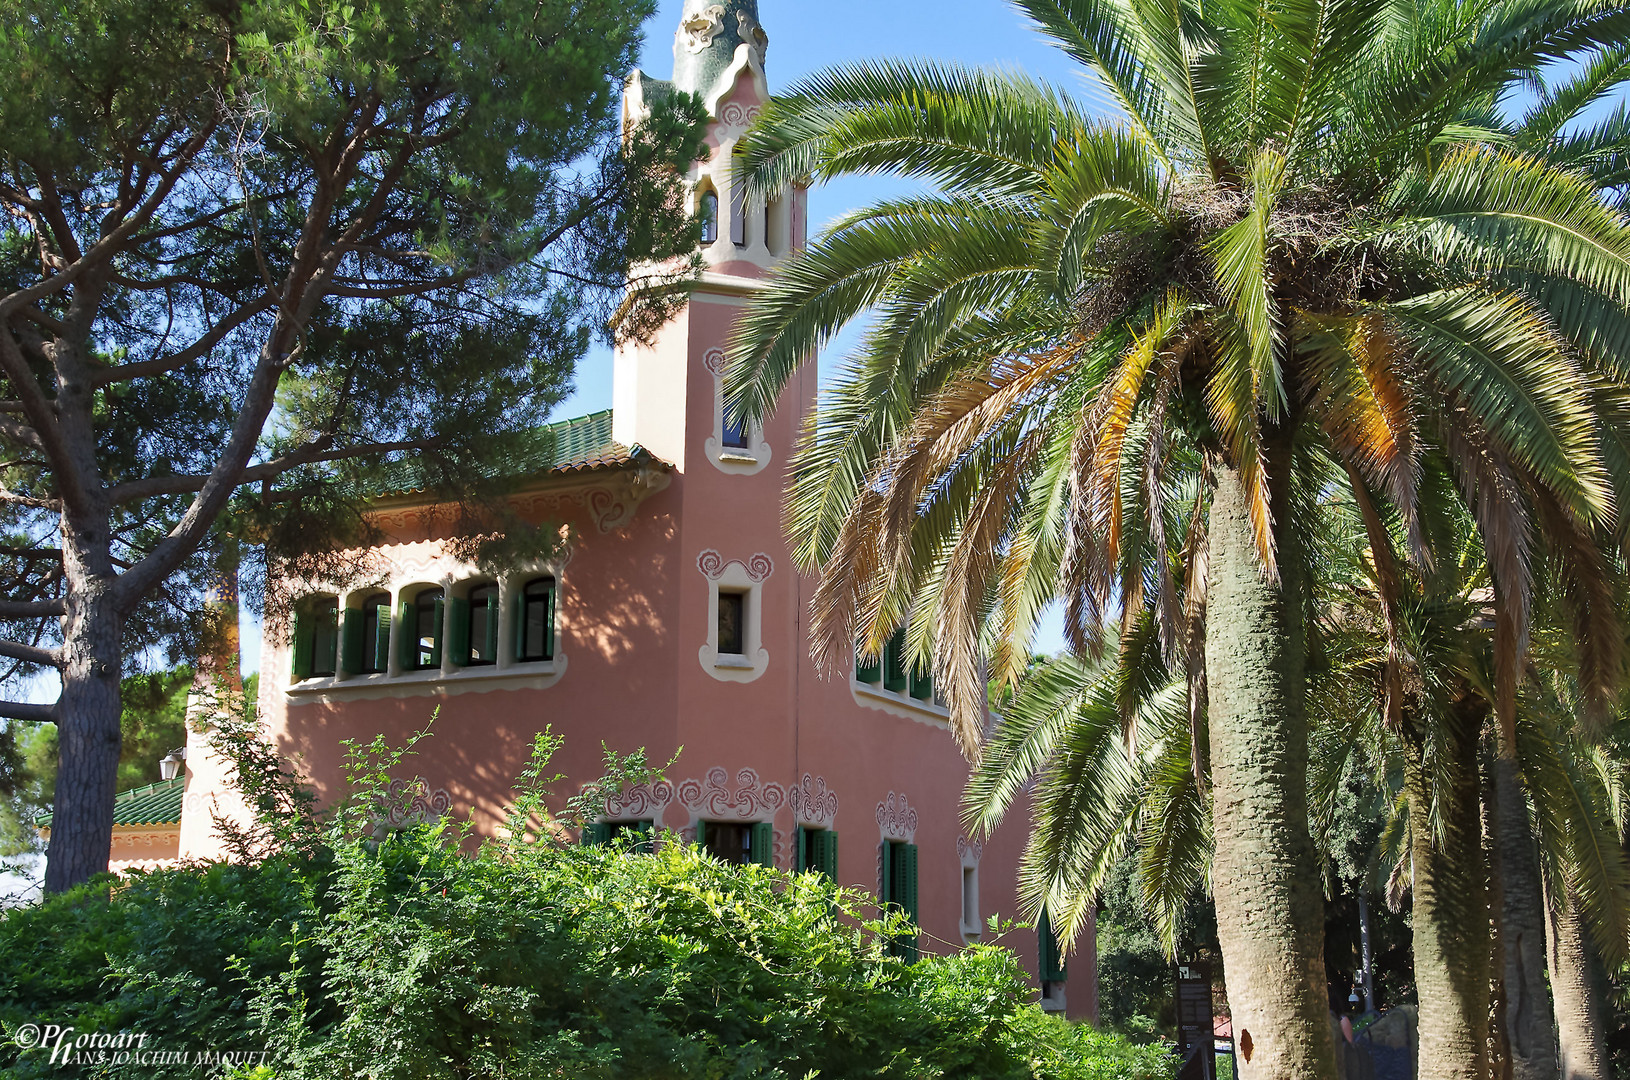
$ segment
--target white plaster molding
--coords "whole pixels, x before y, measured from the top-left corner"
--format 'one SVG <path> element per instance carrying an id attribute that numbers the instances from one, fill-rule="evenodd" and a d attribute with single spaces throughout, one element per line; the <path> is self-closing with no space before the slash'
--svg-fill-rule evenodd
<path id="1" fill-rule="evenodd" d="M 763 584 L 774 571 L 774 561 L 765 553 L 756 553 L 745 562 L 739 559 L 726 561 L 717 550 L 707 549 L 698 556 L 697 568 L 709 581 L 706 640 L 698 650 L 699 661 L 704 671 L 711 677 L 724 682 L 750 683 L 763 675 L 769 664 L 770 654 L 762 645 L 762 626 Z M 718 650 L 718 608 L 720 588 L 745 594 L 744 654 L 721 654 Z"/>
<path id="2" fill-rule="evenodd" d="M 431 789 L 423 778 L 417 777 L 411 780 L 397 779 L 392 781 L 386 789 L 384 814 L 378 825 L 383 828 L 398 829 L 410 825 L 431 823 L 444 817 L 452 807 L 451 794 L 444 788 Z"/>
<path id="3" fill-rule="evenodd" d="M 945 707 L 911 697 L 907 694 L 888 690 L 880 686 L 861 682 L 855 679 L 851 673 L 849 680 L 852 697 L 859 706 L 919 722 L 943 730 L 949 730 L 949 712 Z"/>
<path id="4" fill-rule="evenodd" d="M 724 31 L 723 17 L 726 10 L 723 4 L 714 4 L 681 21 L 676 36 L 689 53 L 698 54 L 706 50 L 715 38 Z"/>
<path id="5" fill-rule="evenodd" d="M 745 768 L 738 771 L 732 786 L 726 768 L 716 766 L 708 770 L 703 780 L 691 778 L 679 782 L 674 789 L 680 804 L 689 812 L 690 824 L 680 832 L 683 839 L 700 843 L 700 826 L 707 821 L 771 822 L 774 839 L 774 863 L 782 868 L 791 864 L 788 832 L 773 827 L 776 813 L 789 802 L 788 788 L 772 781 L 761 781 L 755 769 Z"/>
<path id="6" fill-rule="evenodd" d="M 745 12 L 737 12 L 738 34 L 744 45 L 750 49 L 753 58 L 761 69 L 766 60 L 769 39 L 767 34 L 755 18 Z"/>
<path id="7" fill-rule="evenodd" d="M 877 804 L 875 816 L 883 840 L 895 840 L 914 843 L 918 822 L 918 811 L 909 805 L 905 795 L 891 790 L 885 799 Z"/>
<path id="8" fill-rule="evenodd" d="M 793 788 L 789 794 L 789 801 L 794 813 L 794 824 L 826 829 L 835 829 L 835 820 L 839 805 L 838 795 L 828 787 L 825 777 L 813 777 L 806 772 L 800 785 Z"/>
<path id="9" fill-rule="evenodd" d="M 558 630 L 556 655 L 552 660 L 526 663 L 514 663 L 507 667 L 486 666 L 456 669 L 450 673 L 434 670 L 406 672 L 396 675 L 382 673 L 350 676 L 343 679 L 333 678 L 307 679 L 287 687 L 285 692 L 291 705 L 363 700 L 399 699 L 436 696 L 448 697 L 499 690 L 547 689 L 560 681 L 567 669 L 567 658 L 558 649 Z"/>
<path id="10" fill-rule="evenodd" d="M 599 820 L 606 821 L 652 819 L 656 830 L 660 831 L 663 827 L 663 818 L 667 808 L 674 801 L 675 791 L 674 785 L 667 781 L 655 781 L 630 786 L 619 792 L 608 793 L 605 799 L 603 813 Z M 584 785 L 582 790 L 587 791 L 591 785 Z"/>
<path id="11" fill-rule="evenodd" d="M 959 835 L 957 843 L 958 856 L 960 865 L 964 867 L 973 867 L 977 866 L 982 856 L 983 842 L 972 840 L 964 835 Z"/>
<path id="12" fill-rule="evenodd" d="M 966 835 L 959 835 L 957 842 L 959 880 L 956 894 L 959 898 L 959 931 L 965 944 L 974 943 L 982 937 L 983 929 L 982 905 L 978 902 L 980 895 L 978 870 L 984 842 L 969 839 Z M 971 887 L 972 893 L 973 920 L 969 920 L 968 891 Z"/>

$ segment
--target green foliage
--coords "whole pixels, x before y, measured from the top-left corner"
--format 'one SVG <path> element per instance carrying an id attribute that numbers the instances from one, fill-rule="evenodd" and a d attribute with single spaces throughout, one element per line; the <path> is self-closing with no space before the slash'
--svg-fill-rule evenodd
<path id="1" fill-rule="evenodd" d="M 121 744 L 116 787 L 122 791 L 156 782 L 159 778 L 159 760 L 167 753 L 186 744 L 185 716 L 187 695 L 194 677 L 191 669 L 184 666 L 161 672 L 128 676 L 121 681 Z M 16 760 L 0 763 L 0 856 L 12 856 L 39 849 L 33 818 L 50 810 L 58 766 L 57 728 L 51 723 L 14 722 L 9 729 L 15 738 Z"/>
<path id="2" fill-rule="evenodd" d="M 557 827 L 580 824 L 580 807 L 555 818 L 543 803 L 558 738 L 544 732 L 519 787 L 511 819 L 535 827 L 468 850 L 466 828 L 448 821 L 380 829 L 381 802 L 422 736 L 399 748 L 376 741 L 350 747 L 350 793 L 335 813 L 321 820 L 276 776 L 254 797 L 267 854 L 256 862 L 140 873 L 115 888 L 107 878 L 8 914 L 0 924 L 0 1025 L 10 1034 L 26 1022 L 73 1024 L 83 1031 L 135 1030 L 161 1045 L 269 1051 L 263 1078 L 610 1077 L 932 1077 L 1157 1080 L 1173 1075 L 1168 1054 L 1045 1016 L 1031 1003 L 1015 956 L 994 945 L 906 964 L 888 955 L 885 943 L 896 924 L 870 920 L 870 894 L 837 888 L 823 876 L 724 864 L 670 834 L 645 855 L 623 842 L 588 847 L 566 842 Z M 141 1070 L 48 1068 L 43 1055 L 6 1048 L 0 1054 L 13 1075 L 141 1075 Z M 609 754 L 603 791 L 654 772 L 641 754 Z M 264 762 L 239 732 L 219 740 L 240 754 L 240 776 Z"/>

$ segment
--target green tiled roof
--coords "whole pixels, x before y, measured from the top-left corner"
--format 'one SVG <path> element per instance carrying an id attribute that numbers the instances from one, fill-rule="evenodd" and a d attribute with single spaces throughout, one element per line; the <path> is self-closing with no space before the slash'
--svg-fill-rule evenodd
<path id="1" fill-rule="evenodd" d="M 129 790 L 116 795 L 113 822 L 115 826 L 138 826 L 180 823 L 185 785 L 184 775 L 173 779 Z M 36 818 L 37 827 L 50 827 L 52 815 L 46 814 Z"/>
<path id="2" fill-rule="evenodd" d="M 639 446 L 626 446 L 612 439 L 613 411 L 608 409 L 580 417 L 556 422 L 541 428 L 538 434 L 551 437 L 540 439 L 537 453 L 517 455 L 496 465 L 491 475 L 512 478 L 620 467 L 641 462 L 655 462 L 655 458 Z M 371 494 L 378 496 L 413 494 L 427 489 L 426 474 L 419 461 L 409 458 L 387 466 Z"/>

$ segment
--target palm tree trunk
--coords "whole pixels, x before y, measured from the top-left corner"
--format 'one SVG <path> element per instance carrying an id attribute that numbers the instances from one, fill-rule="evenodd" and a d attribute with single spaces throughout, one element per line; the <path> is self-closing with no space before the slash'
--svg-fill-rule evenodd
<path id="1" fill-rule="evenodd" d="M 1514 1080 L 1555 1080 L 1558 1064 L 1551 996 L 1546 977 L 1545 911 L 1536 852 L 1527 810 L 1527 801 L 1515 761 L 1504 752 L 1494 762 L 1496 808 L 1495 818 L 1502 887 L 1501 911 L 1506 1030 Z"/>
<path id="2" fill-rule="evenodd" d="M 1602 982 L 1581 914 L 1579 899 L 1570 888 L 1564 904 L 1552 904 L 1549 918 L 1550 970 L 1559 1035 L 1562 1080 L 1612 1080 L 1604 1023 L 1605 1005 Z"/>
<path id="3" fill-rule="evenodd" d="M 1480 719 L 1459 707 L 1445 721 L 1445 737 L 1436 752 L 1444 756 L 1446 790 L 1438 791 L 1439 830 L 1432 820 L 1434 766 L 1423 740 L 1413 733 L 1406 738 L 1405 780 L 1408 794 L 1413 876 L 1413 948 L 1419 1009 L 1418 1076 L 1444 1080 L 1487 1080 L 1489 1068 L 1489 925 L 1477 755 Z"/>
<path id="4" fill-rule="evenodd" d="M 1280 581 L 1267 581 L 1258 557 L 1244 489 L 1237 471 L 1221 466 L 1210 513 L 1208 611 L 1205 646 L 1215 847 L 1213 879 L 1228 998 L 1233 1017 L 1239 1074 L 1242 1080 L 1325 1080 L 1336 1075 L 1322 946 L 1323 908 L 1316 857 L 1308 827 L 1305 783 L 1307 763 L 1300 559 L 1292 543 L 1283 499 L 1276 499 Z M 1288 459 L 1277 470 L 1278 478 L 1288 475 Z"/>

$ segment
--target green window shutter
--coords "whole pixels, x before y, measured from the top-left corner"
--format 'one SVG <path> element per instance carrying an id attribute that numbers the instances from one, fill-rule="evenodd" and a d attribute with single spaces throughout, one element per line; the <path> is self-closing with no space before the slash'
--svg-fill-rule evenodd
<path id="1" fill-rule="evenodd" d="M 470 607 L 468 599 L 464 597 L 454 597 L 449 600 L 450 622 L 448 646 L 452 662 L 461 667 L 468 666 L 471 658 L 470 623 Z"/>
<path id="2" fill-rule="evenodd" d="M 824 841 L 821 852 L 822 858 L 821 869 L 834 883 L 838 883 L 838 834 L 834 831 L 828 830 L 823 833 Z"/>
<path id="3" fill-rule="evenodd" d="M 354 675 L 359 673 L 364 665 L 363 652 L 363 611 L 355 608 L 345 608 L 342 614 L 341 654 L 340 658 L 341 670 L 346 674 Z"/>
<path id="4" fill-rule="evenodd" d="M 494 593 L 490 595 L 485 611 L 486 635 L 485 641 L 486 655 L 490 661 L 496 662 L 499 649 L 499 622 L 500 606 L 498 594 Z"/>
<path id="5" fill-rule="evenodd" d="M 877 683 L 881 681 L 882 675 L 881 660 L 863 661 L 858 644 L 856 650 L 855 675 L 856 680 L 862 683 Z"/>
<path id="6" fill-rule="evenodd" d="M 293 627 L 293 651 L 292 668 L 293 680 L 298 681 L 309 678 L 311 674 L 314 649 L 315 628 L 313 624 L 313 618 L 309 613 L 297 610 L 294 614 Z"/>
<path id="7" fill-rule="evenodd" d="M 373 666 L 379 672 L 387 672 L 389 663 L 389 646 L 392 609 L 389 604 L 381 604 L 376 606 L 375 621 L 375 640 L 371 644 L 373 651 Z"/>
<path id="8" fill-rule="evenodd" d="M 901 903 L 907 915 L 914 923 L 918 921 L 918 847 L 914 844 L 901 844 L 903 885 Z"/>
<path id="9" fill-rule="evenodd" d="M 751 843 L 752 849 L 751 854 L 753 862 L 766 867 L 774 867 L 774 853 L 773 822 L 757 822 L 752 825 Z"/>
<path id="10" fill-rule="evenodd" d="M 893 847 L 889 841 L 884 840 L 880 848 L 880 859 L 879 896 L 880 906 L 888 904 L 895 900 L 895 891 Z"/>
<path id="11" fill-rule="evenodd" d="M 399 640 L 398 659 L 400 668 L 404 671 L 414 670 L 417 666 L 418 640 L 414 606 L 410 600 L 403 600 L 399 603 L 398 618 L 398 636 Z"/>
<path id="12" fill-rule="evenodd" d="M 885 689 L 898 692 L 906 690 L 908 685 L 905 664 L 905 631 L 903 627 L 892 635 L 886 645 L 883 657 L 883 678 Z"/>
<path id="13" fill-rule="evenodd" d="M 544 650 L 546 658 L 553 659 L 555 648 L 555 637 L 556 603 L 558 591 L 558 581 L 549 588 L 547 593 L 546 612 L 544 630 Z"/>
<path id="14" fill-rule="evenodd" d="M 909 683 L 909 693 L 911 697 L 921 700 L 930 700 L 933 695 L 932 677 L 930 669 L 914 669 L 910 672 Z"/>
<path id="15" fill-rule="evenodd" d="M 580 836 L 580 842 L 585 846 L 600 846 L 609 843 L 611 836 L 611 826 L 607 823 L 588 823 L 582 829 Z"/>
<path id="16" fill-rule="evenodd" d="M 1050 921 L 1050 916 L 1045 907 L 1039 915 L 1038 926 L 1039 980 L 1046 982 L 1054 982 L 1063 981 L 1066 977 L 1066 965 L 1063 961 L 1061 947 Z"/>
<path id="17" fill-rule="evenodd" d="M 794 850 L 795 862 L 794 871 L 801 873 L 810 868 L 808 858 L 806 854 L 806 847 L 812 843 L 818 835 L 814 830 L 807 829 L 801 825 L 796 828 Z"/>
<path id="18" fill-rule="evenodd" d="M 440 668 L 442 664 L 443 646 L 446 622 L 446 606 L 445 597 L 439 596 L 434 600 L 433 613 L 433 622 L 432 645 L 429 663 L 431 669 Z"/>

